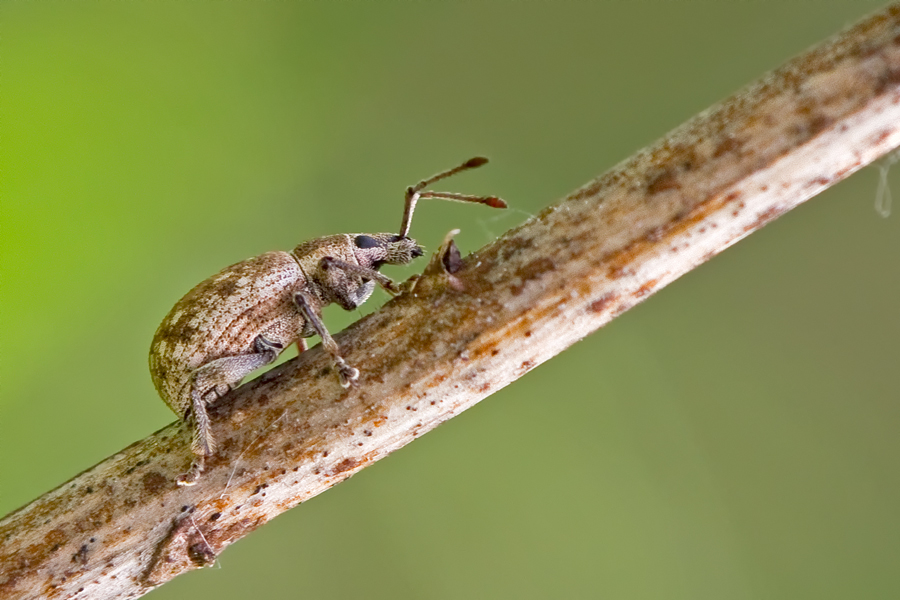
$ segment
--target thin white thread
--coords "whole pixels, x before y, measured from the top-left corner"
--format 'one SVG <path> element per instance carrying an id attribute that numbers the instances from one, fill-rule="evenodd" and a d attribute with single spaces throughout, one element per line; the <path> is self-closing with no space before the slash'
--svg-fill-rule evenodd
<path id="1" fill-rule="evenodd" d="M 220 568 L 218 557 L 214 550 L 208 541 L 203 533 L 197 525 L 194 519 L 192 514 L 189 514 L 189 517 L 193 525 L 201 538 L 206 545 L 210 552 L 211 552 L 216 556 L 215 563 Z"/>
<path id="2" fill-rule="evenodd" d="M 284 408 L 278 418 L 274 420 L 271 424 L 258 434 L 256 438 L 241 452 L 235 461 L 235 464 L 224 489 L 219 499 L 223 499 L 236 473 L 238 467 L 244 454 L 258 442 L 265 434 L 272 427 L 286 415 L 287 408 Z"/>
<path id="3" fill-rule="evenodd" d="M 879 171 L 879 180 L 876 192 L 875 207 L 876 212 L 883 218 L 889 217 L 891 212 L 892 196 L 888 179 L 888 173 L 890 169 L 895 163 L 900 162 L 900 150 L 896 150 L 884 157 L 875 165 Z"/>
<path id="4" fill-rule="evenodd" d="M 513 208 L 502 211 L 503 212 L 489 218 L 481 218 L 477 220 L 478 225 L 480 226 L 486 235 L 489 241 L 494 241 L 498 236 L 492 228 L 488 227 L 488 224 L 492 224 L 501 220 L 502 219 L 508 219 L 511 215 L 516 214 L 524 215 L 528 218 L 533 218 L 534 215 L 520 209 Z"/>

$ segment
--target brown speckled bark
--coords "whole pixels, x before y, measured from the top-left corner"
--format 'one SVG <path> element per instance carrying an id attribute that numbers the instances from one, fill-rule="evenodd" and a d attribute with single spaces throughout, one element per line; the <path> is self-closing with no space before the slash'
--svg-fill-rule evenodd
<path id="1" fill-rule="evenodd" d="M 281 512 L 321 492 L 457 414 L 549 358 L 736 241 L 900 144 L 900 5 L 894 4 L 698 117 L 464 261 L 453 255 L 432 262 L 412 290 L 348 329 L 338 338 L 349 362 L 361 368 L 360 385 L 347 391 L 338 386 L 321 349 L 316 348 L 233 393 L 211 411 L 220 449 L 196 487 L 178 488 L 173 479 L 190 464 L 190 433 L 176 423 L 131 446 L 0 521 L 0 598 L 134 598 L 187 570 L 211 564 L 222 549 Z"/>

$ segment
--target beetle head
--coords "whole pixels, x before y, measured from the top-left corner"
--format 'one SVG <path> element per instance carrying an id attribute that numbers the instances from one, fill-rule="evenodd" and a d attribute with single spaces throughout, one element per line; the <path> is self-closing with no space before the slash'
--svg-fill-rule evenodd
<path id="1" fill-rule="evenodd" d="M 379 233 L 377 234 L 358 234 L 353 237 L 354 251 L 357 261 L 360 266 L 378 269 L 384 264 L 401 265 L 409 264 L 413 259 L 423 255 L 424 251 L 413 239 L 389 233 Z"/>

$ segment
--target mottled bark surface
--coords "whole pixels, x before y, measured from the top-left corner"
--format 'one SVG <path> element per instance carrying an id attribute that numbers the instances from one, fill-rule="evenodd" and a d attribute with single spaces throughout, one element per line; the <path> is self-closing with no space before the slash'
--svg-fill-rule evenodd
<path id="1" fill-rule="evenodd" d="M 0 521 L 0 598 L 134 598 L 187 570 L 209 565 L 224 548 L 281 512 L 321 492 L 478 402 L 767 222 L 900 145 L 900 5 L 894 4 L 709 110 L 475 254 L 460 260 L 446 245 L 411 290 L 337 336 L 349 362 L 361 368 L 360 386 L 345 391 L 338 385 L 321 348 L 314 348 L 231 394 L 210 411 L 220 449 L 196 487 L 178 488 L 173 479 L 190 465 L 190 432 L 178 422 L 127 448 Z"/>

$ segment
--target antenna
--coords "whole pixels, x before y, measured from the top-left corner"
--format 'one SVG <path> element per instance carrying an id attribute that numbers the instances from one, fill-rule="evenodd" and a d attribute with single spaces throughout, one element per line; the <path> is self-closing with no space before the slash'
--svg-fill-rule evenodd
<path id="1" fill-rule="evenodd" d="M 405 198 L 405 206 L 400 233 L 400 238 L 406 238 L 409 232 L 412 217 L 417 201 L 421 198 L 428 198 L 449 200 L 453 201 L 481 203 L 494 208 L 506 208 L 507 204 L 502 199 L 492 196 L 479 196 L 448 192 L 422 191 L 427 187 L 436 182 L 463 171 L 479 167 L 487 163 L 488 159 L 484 157 L 475 157 L 458 166 L 435 175 L 407 188 Z"/>

